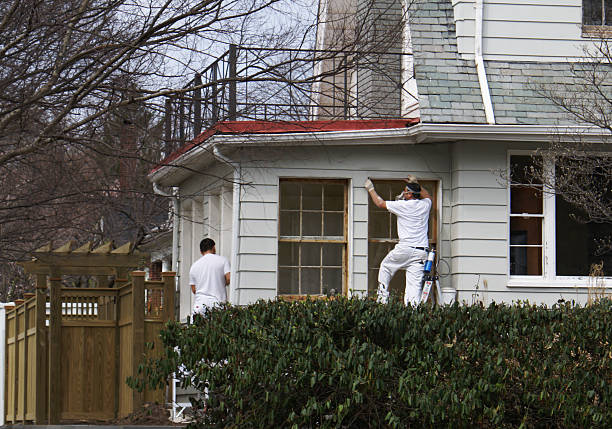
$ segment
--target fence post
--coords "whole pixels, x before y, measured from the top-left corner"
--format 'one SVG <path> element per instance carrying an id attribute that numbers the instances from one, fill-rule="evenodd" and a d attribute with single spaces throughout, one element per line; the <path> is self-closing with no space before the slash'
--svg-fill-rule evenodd
<path id="1" fill-rule="evenodd" d="M 194 80 L 194 84 L 196 87 L 194 90 L 194 100 L 193 104 L 194 108 L 194 133 L 193 138 L 195 138 L 201 133 L 202 125 L 202 110 L 201 106 L 202 90 L 202 79 L 200 74 L 196 72 Z"/>
<path id="2" fill-rule="evenodd" d="M 53 273 L 50 277 L 50 305 L 49 328 L 49 367 L 48 390 L 48 424 L 53 425 L 59 424 L 61 409 L 61 329 L 62 312 L 61 291 L 61 277 Z"/>
<path id="3" fill-rule="evenodd" d="M 47 400 L 46 396 L 47 390 L 47 367 L 46 363 L 47 349 L 46 320 L 46 299 L 47 279 L 45 274 L 38 274 L 36 277 L 36 300 L 35 331 L 36 357 L 35 368 L 36 386 L 35 399 L 36 397 L 35 420 L 35 424 L 42 424 L 46 422 L 47 418 L 46 405 L 47 407 Z"/>
<path id="4" fill-rule="evenodd" d="M 172 152 L 173 146 L 172 123 L 173 125 L 172 110 L 172 100 L 168 97 L 165 102 L 164 135 L 164 149 L 165 153 L 164 156 L 168 156 Z"/>
<path id="5" fill-rule="evenodd" d="M 164 290 L 163 294 L 164 298 L 164 317 L 165 321 L 175 320 L 174 314 L 175 312 L 175 272 L 162 272 L 162 278 L 164 282 Z"/>
<path id="6" fill-rule="evenodd" d="M 229 105 L 229 112 L 228 119 L 231 121 L 235 121 L 237 118 L 237 84 L 236 80 L 237 76 L 237 48 L 235 44 L 231 44 L 229 48 L 229 95 L 228 99 Z"/>
<path id="7" fill-rule="evenodd" d="M 144 353 L 144 291 L 145 271 L 132 271 L 132 332 L 133 336 L 132 343 L 133 347 L 132 360 L 132 376 L 135 377 L 137 375 L 137 371 L 140 361 L 143 357 Z M 139 392 L 133 388 L 133 402 L 133 412 L 137 411 L 142 406 L 143 398 L 143 392 Z"/>
<path id="8" fill-rule="evenodd" d="M 121 309 L 120 288 L 129 283 L 128 272 L 126 269 L 115 269 L 115 283 L 114 287 L 116 288 L 114 302 L 116 303 L 114 316 L 115 324 L 115 352 L 116 374 L 114 382 L 115 386 L 115 417 L 119 417 L 121 384 L 125 382 L 125 380 L 121 380 L 120 374 L 121 370 L 121 352 L 120 329 L 119 320 L 120 322 Z"/>

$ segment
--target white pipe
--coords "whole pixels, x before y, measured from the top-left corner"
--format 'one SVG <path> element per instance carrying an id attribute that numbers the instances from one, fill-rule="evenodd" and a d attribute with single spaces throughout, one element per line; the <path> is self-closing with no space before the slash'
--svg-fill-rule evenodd
<path id="1" fill-rule="evenodd" d="M 241 167 L 240 163 L 233 161 L 219 151 L 218 146 L 213 146 L 213 153 L 215 157 L 231 166 L 234 171 L 233 185 L 232 224 L 232 248 L 230 274 L 230 303 L 238 305 L 240 302 L 240 295 L 238 271 L 237 266 L 238 262 L 239 242 L 240 199 L 240 194 L 241 188 L 240 184 L 241 178 Z"/>
<path id="2" fill-rule="evenodd" d="M 482 38 L 483 18 L 484 0 L 476 0 L 475 11 L 475 20 L 474 53 L 477 71 L 486 118 L 488 124 L 495 124 L 495 120 L 493 108 L 486 73 L 485 66 L 482 54 Z"/>

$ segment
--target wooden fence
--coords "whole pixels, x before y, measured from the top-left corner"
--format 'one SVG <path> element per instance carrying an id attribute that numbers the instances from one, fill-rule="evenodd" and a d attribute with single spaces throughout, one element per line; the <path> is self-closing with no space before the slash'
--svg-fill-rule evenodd
<path id="1" fill-rule="evenodd" d="M 126 416 L 139 408 L 144 401 L 164 403 L 166 392 L 162 390 L 139 392 L 127 387 L 126 378 L 134 374 L 143 357 L 160 351 L 159 330 L 165 322 L 174 318 L 174 273 L 162 273 L 163 281 L 145 281 L 144 272 L 132 272 L 132 282 L 120 282 L 117 288 L 98 288 L 86 289 L 64 288 L 55 279 L 51 279 L 50 293 L 44 288 L 38 288 L 36 292 L 6 312 L 6 385 L 5 410 L 6 422 L 41 423 L 57 424 L 61 421 L 105 420 Z M 147 341 L 155 344 L 153 351 L 144 347 Z"/>

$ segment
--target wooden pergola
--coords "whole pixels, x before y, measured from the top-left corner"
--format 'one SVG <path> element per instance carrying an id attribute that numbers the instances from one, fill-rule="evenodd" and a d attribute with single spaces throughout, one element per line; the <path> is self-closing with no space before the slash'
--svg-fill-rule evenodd
<path id="1" fill-rule="evenodd" d="M 36 275 L 36 298 L 38 302 L 46 302 L 47 289 L 49 289 L 49 352 L 48 357 L 50 370 L 48 376 L 48 383 L 47 407 L 49 424 L 59 424 L 59 403 L 61 399 L 60 382 L 60 372 L 52 369 L 60 367 L 61 355 L 62 313 L 61 289 L 63 276 L 72 275 L 97 276 L 99 287 L 103 287 L 109 276 L 114 276 L 114 288 L 119 288 L 129 283 L 128 272 L 142 269 L 150 263 L 150 254 L 134 251 L 133 245 L 130 241 L 115 249 L 112 241 L 94 249 L 91 242 L 76 248 L 72 240 L 59 247 L 54 249 L 51 243 L 33 252 L 33 260 L 21 264 L 27 273 Z M 37 338 L 44 338 L 43 332 L 45 325 L 45 305 L 37 306 L 36 324 Z M 37 389 L 37 401 L 44 398 L 42 389 Z M 43 355 L 36 359 L 44 359 Z"/>

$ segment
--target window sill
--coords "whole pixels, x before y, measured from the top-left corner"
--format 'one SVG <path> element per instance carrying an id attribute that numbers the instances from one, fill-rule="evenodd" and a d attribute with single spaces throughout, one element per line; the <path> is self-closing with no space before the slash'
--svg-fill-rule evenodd
<path id="1" fill-rule="evenodd" d="M 608 38 L 612 37 L 612 26 L 598 25 L 582 25 L 582 38 Z"/>
<path id="2" fill-rule="evenodd" d="M 519 276 L 517 277 L 510 277 L 506 285 L 510 288 L 516 287 L 517 288 L 521 287 L 546 288 L 601 288 L 598 286 L 590 285 L 591 281 L 588 276 L 580 277 L 558 277 L 551 279 L 545 279 L 542 277 Z M 605 277 L 600 279 L 603 280 L 603 289 L 612 289 L 612 277 Z"/>

